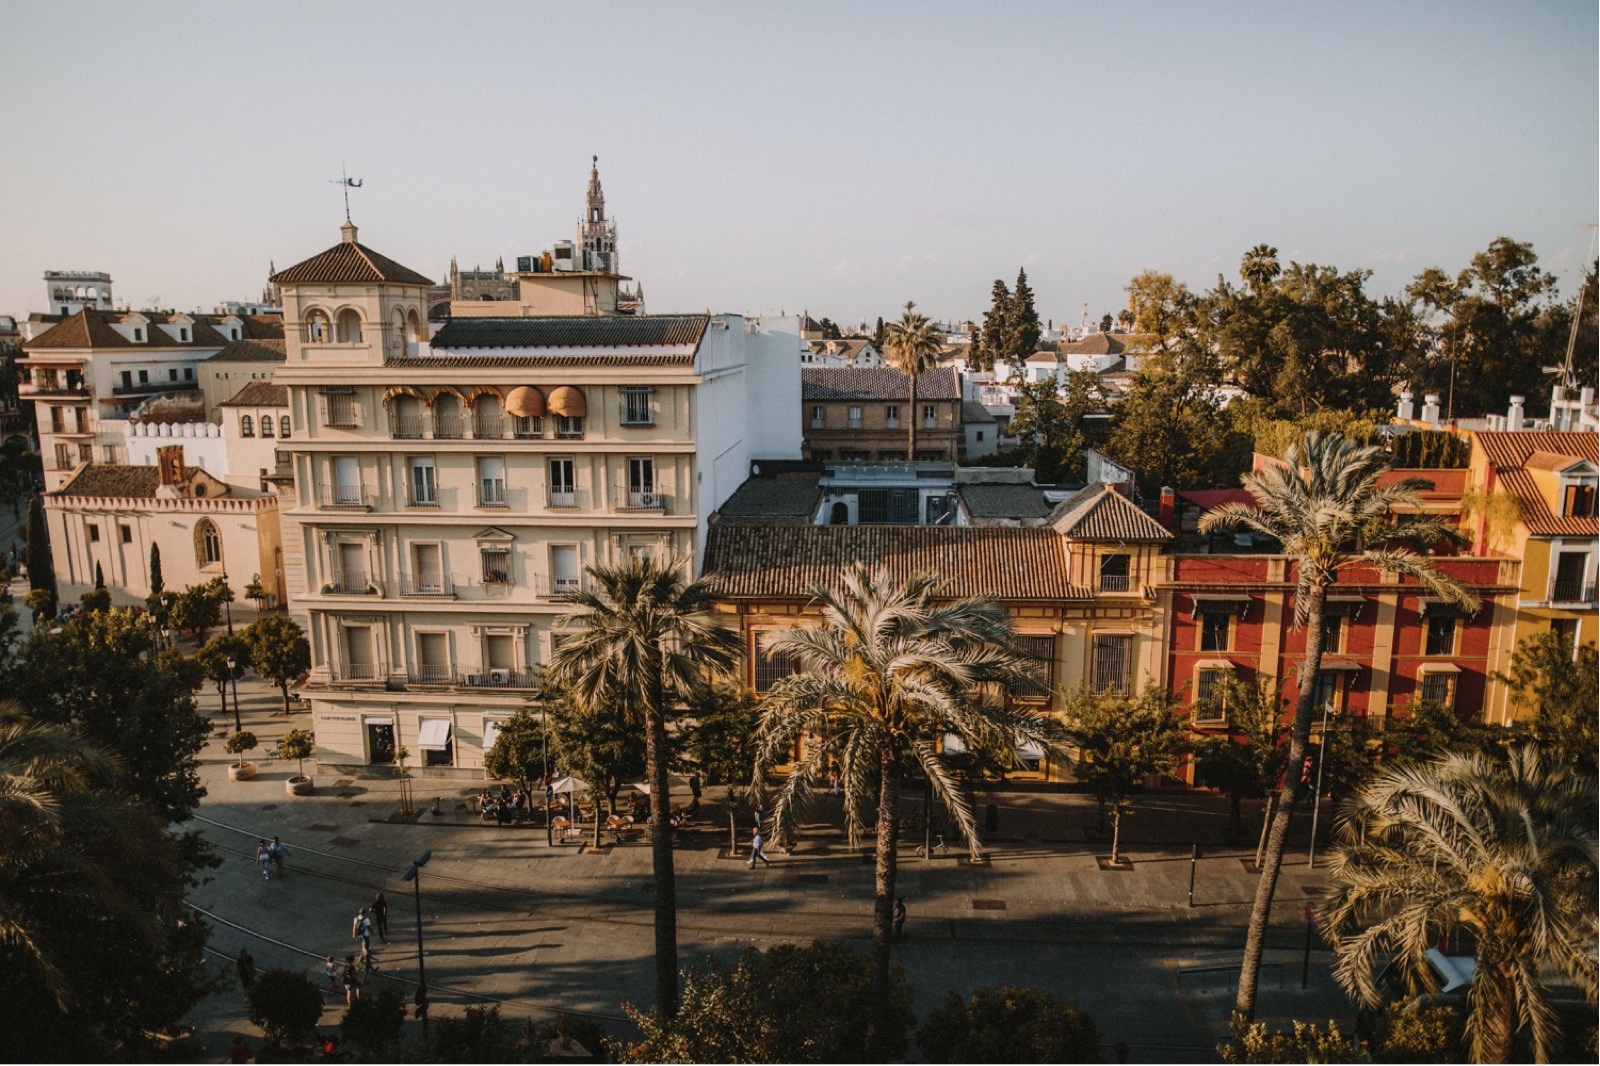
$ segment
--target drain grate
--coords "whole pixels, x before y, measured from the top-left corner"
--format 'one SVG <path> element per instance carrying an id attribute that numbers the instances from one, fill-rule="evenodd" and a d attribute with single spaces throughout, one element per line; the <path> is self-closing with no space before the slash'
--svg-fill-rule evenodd
<path id="1" fill-rule="evenodd" d="M 355 839 L 341 836 L 337 836 L 330 839 L 329 844 L 344 847 L 352 847 L 360 845 L 360 841 Z"/>
<path id="2" fill-rule="evenodd" d="M 994 899 L 973 899 L 971 903 L 973 910 L 982 910 L 1003 911 L 1007 909 L 1007 905 L 1004 900 Z"/>
<path id="3" fill-rule="evenodd" d="M 796 875 L 796 881 L 800 883 L 811 884 L 825 884 L 829 882 L 830 875 L 825 873 L 802 873 Z"/>

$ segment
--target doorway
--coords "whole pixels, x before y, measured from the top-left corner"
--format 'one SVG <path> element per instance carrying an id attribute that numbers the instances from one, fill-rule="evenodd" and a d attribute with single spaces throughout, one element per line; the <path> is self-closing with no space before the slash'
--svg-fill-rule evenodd
<path id="1" fill-rule="evenodd" d="M 394 763 L 395 751 L 395 728 L 392 720 L 366 721 L 367 742 L 370 765 L 388 765 Z"/>

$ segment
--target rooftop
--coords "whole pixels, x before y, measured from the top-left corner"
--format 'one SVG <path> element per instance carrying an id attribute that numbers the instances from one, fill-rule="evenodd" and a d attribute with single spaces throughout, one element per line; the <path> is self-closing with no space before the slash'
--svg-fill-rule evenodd
<path id="1" fill-rule="evenodd" d="M 230 342 L 215 354 L 209 357 L 208 362 L 283 362 L 286 358 L 285 343 L 280 334 L 278 339 L 247 339 Z"/>
<path id="2" fill-rule="evenodd" d="M 288 387 L 268 381 L 252 381 L 243 386 L 232 398 L 222 402 L 219 406 L 228 407 L 288 407 Z"/>
<path id="3" fill-rule="evenodd" d="M 355 226 L 347 222 L 341 229 L 344 239 L 330 248 L 271 276 L 272 283 L 388 283 L 421 286 L 433 286 L 430 279 L 357 242 Z"/>
<path id="4" fill-rule="evenodd" d="M 697 348 L 710 320 L 707 314 L 690 315 L 622 316 L 572 316 L 461 318 L 448 320 L 430 342 L 434 349 L 472 349 L 681 348 Z"/>
<path id="5" fill-rule="evenodd" d="M 907 400 L 909 393 L 909 379 L 902 371 L 891 367 L 871 368 L 830 368 L 808 367 L 802 369 L 802 399 L 808 401 L 882 400 L 888 401 Z M 950 368 L 938 368 L 925 371 L 917 376 L 918 401 L 960 401 L 962 396 L 959 378 L 955 370 Z"/>

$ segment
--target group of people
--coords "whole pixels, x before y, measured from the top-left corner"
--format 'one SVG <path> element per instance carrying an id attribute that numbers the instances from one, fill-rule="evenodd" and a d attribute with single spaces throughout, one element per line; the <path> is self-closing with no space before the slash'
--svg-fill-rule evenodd
<path id="1" fill-rule="evenodd" d="M 326 957 L 324 969 L 331 990 L 337 991 L 342 986 L 347 1006 L 353 1004 L 360 996 L 360 988 L 363 976 L 378 970 L 378 965 L 370 945 L 375 930 L 383 942 L 387 944 L 388 908 L 384 894 L 380 891 L 375 894 L 371 905 L 359 908 L 352 920 L 351 936 L 359 942 L 359 954 L 347 954 L 342 968 L 332 955 Z"/>
<path id="2" fill-rule="evenodd" d="M 288 853 L 287 846 L 275 835 L 270 843 L 263 839 L 259 839 L 256 847 L 255 858 L 260 867 L 263 879 L 270 880 L 271 872 L 274 867 L 281 878 L 283 871 L 283 865 Z"/>
<path id="3" fill-rule="evenodd" d="M 513 793 L 503 784 L 497 795 L 486 787 L 479 795 L 479 808 L 482 819 L 486 821 L 492 819 L 501 824 L 506 824 L 526 818 L 531 808 L 532 798 L 526 790 L 520 789 Z"/>

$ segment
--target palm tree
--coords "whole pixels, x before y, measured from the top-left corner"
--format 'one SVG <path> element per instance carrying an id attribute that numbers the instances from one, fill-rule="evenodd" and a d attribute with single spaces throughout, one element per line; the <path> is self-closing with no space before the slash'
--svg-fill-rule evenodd
<path id="1" fill-rule="evenodd" d="M 1258 244 L 1246 252 L 1242 258 L 1240 268 L 1240 275 L 1251 293 L 1260 296 L 1281 272 L 1277 248 L 1264 244 Z"/>
<path id="2" fill-rule="evenodd" d="M 1254 503 L 1226 503 L 1201 517 L 1200 531 L 1206 533 L 1243 527 L 1278 541 L 1296 570 L 1294 626 L 1307 632 L 1299 672 L 1298 698 L 1285 763 L 1290 768 L 1302 766 L 1317 702 L 1325 597 L 1341 569 L 1358 564 L 1415 579 L 1436 596 L 1474 610 L 1478 599 L 1459 582 L 1438 570 L 1428 557 L 1407 548 L 1388 546 L 1413 541 L 1423 544 L 1458 540 L 1454 530 L 1439 520 L 1418 514 L 1421 492 L 1432 485 L 1417 478 L 1378 484 L 1389 463 L 1381 448 L 1361 445 L 1336 433 L 1309 432 L 1286 452 L 1282 461 L 1241 479 Z M 1251 913 L 1235 1009 L 1245 1022 L 1253 1021 L 1261 957 L 1292 812 L 1303 791 L 1299 773 L 1286 773 L 1268 835 L 1261 875 Z M 1384 542 L 1377 548 L 1362 548 L 1363 537 L 1376 530 Z"/>
<path id="3" fill-rule="evenodd" d="M 1466 1025 L 1471 1062 L 1509 1062 L 1517 1033 L 1528 1031 L 1536 1061 L 1546 1062 L 1559 1053 L 1560 1026 L 1549 1004 L 1540 971 L 1556 967 L 1582 988 L 1592 1005 L 1596 998 L 1596 781 L 1529 745 L 1507 752 L 1505 761 L 1480 754 L 1447 754 L 1432 761 L 1390 769 L 1342 805 L 1329 900 L 1328 927 L 1337 958 L 1335 976 L 1345 990 L 1371 1008 L 1382 998 L 1376 973 L 1393 954 L 1414 989 L 1435 987 L 1424 954 L 1439 940 L 1465 930 L 1474 944 L 1475 965 L 1469 989 Z"/>
<path id="4" fill-rule="evenodd" d="M 917 405 L 917 376 L 929 368 L 941 349 L 939 334 L 935 323 L 915 310 L 914 302 L 908 301 L 899 321 L 886 326 L 884 347 L 887 360 L 909 378 L 908 442 L 907 461 L 915 461 L 918 418 Z"/>
<path id="5" fill-rule="evenodd" d="M 678 997 L 674 871 L 667 772 L 671 761 L 665 720 L 674 703 L 690 697 L 732 666 L 741 644 L 736 634 L 718 623 L 706 612 L 713 595 L 703 580 L 686 584 L 680 576 L 681 563 L 660 564 L 647 556 L 612 566 L 588 568 L 597 588 L 570 593 L 564 601 L 578 609 L 561 623 L 572 634 L 560 642 L 549 662 L 550 677 L 582 706 L 610 705 L 646 728 L 655 902 L 656 1010 L 662 1019 L 676 1016 Z"/>
<path id="6" fill-rule="evenodd" d="M 876 1034 L 888 1033 L 890 1010 L 890 955 L 897 869 L 898 813 L 902 775 L 913 766 L 925 776 L 975 855 L 980 844 L 970 803 L 937 748 L 944 733 L 957 733 L 971 750 L 1003 753 L 1008 760 L 1022 741 L 1057 751 L 1061 729 L 1052 720 L 1007 706 L 1006 692 L 1037 689 L 1036 664 L 1016 646 L 1005 610 L 992 601 L 971 599 L 936 605 L 936 578 L 922 573 L 896 583 L 886 571 L 856 563 L 841 575 L 842 592 L 815 590 L 823 614 L 820 624 L 770 631 L 761 643 L 768 656 L 789 656 L 802 672 L 780 679 L 763 699 L 756 737 L 761 767 L 792 759 L 798 745 L 803 751 L 775 801 L 773 819 L 780 835 L 789 836 L 812 785 L 831 763 L 840 770 L 846 826 L 852 846 L 859 840 L 869 809 L 875 813 L 875 892 L 873 926 L 873 1001 L 869 1006 Z"/>

